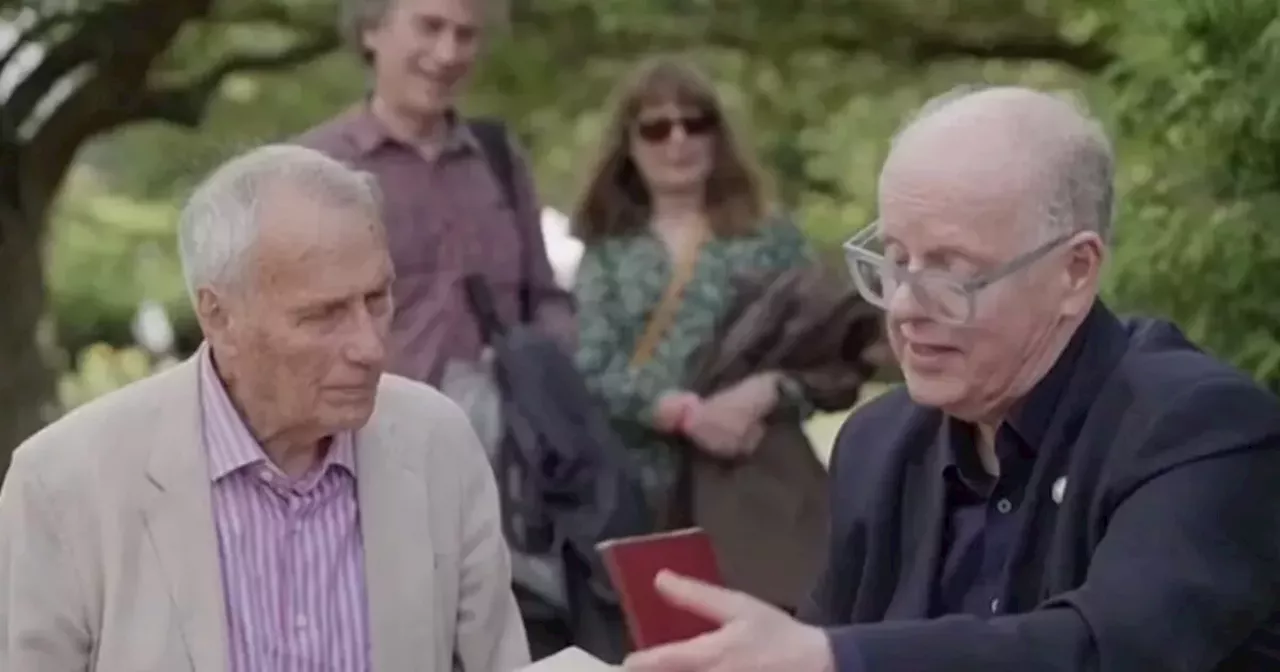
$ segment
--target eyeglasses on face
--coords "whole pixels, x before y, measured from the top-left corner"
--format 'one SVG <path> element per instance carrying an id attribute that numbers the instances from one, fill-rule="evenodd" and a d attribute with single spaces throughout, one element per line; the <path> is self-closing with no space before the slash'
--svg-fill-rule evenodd
<path id="1" fill-rule="evenodd" d="M 928 268 L 913 270 L 884 257 L 881 227 L 878 220 L 848 240 L 843 245 L 847 265 L 861 296 L 874 306 L 884 309 L 900 287 L 905 286 L 919 304 L 938 321 L 958 325 L 970 323 L 976 311 L 976 298 L 980 291 L 1002 279 L 1030 266 L 1073 237 L 1077 231 L 1063 233 L 985 273 L 966 278 L 941 270 Z"/>
<path id="2" fill-rule="evenodd" d="M 687 136 L 699 136 L 707 134 L 717 128 L 718 120 L 714 114 L 702 113 L 674 117 L 668 117 L 637 120 L 635 124 L 636 133 L 642 140 L 652 143 L 659 143 L 667 141 L 678 127 L 682 129 Z"/>

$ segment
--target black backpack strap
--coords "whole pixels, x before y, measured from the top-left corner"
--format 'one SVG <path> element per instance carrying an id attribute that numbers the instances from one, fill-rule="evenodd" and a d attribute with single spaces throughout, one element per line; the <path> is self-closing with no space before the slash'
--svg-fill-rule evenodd
<path id="1" fill-rule="evenodd" d="M 519 205 L 515 185 L 515 166 L 506 126 L 499 120 L 488 118 L 469 119 L 466 124 L 479 144 L 492 171 L 498 181 L 507 205 L 514 213 Z M 520 320 L 524 323 L 530 323 L 535 319 L 531 284 L 532 256 L 532 245 L 528 239 L 528 235 L 540 235 L 539 231 L 525 232 L 517 221 L 517 233 L 521 248 L 520 252 L 522 277 L 519 288 Z"/>
<path id="2" fill-rule="evenodd" d="M 486 279 L 481 274 L 469 274 L 463 278 L 463 290 L 471 311 L 477 322 L 483 343 L 490 344 L 494 343 L 506 333 L 506 327 L 498 315 L 492 291 Z"/>
<path id="3" fill-rule="evenodd" d="M 517 205 L 515 185 L 514 162 L 508 138 L 506 126 L 500 121 L 488 118 L 475 118 L 467 121 L 467 125 L 478 142 L 503 191 L 503 196 L 508 206 L 514 209 Z"/>

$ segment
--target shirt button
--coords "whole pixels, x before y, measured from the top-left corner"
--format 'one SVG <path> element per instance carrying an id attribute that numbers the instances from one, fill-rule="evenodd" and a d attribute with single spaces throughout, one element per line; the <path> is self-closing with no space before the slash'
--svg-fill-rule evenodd
<path id="1" fill-rule="evenodd" d="M 998 512 L 1002 514 L 1006 514 L 1012 511 L 1013 507 L 1012 503 L 1007 499 L 1000 499 L 997 503 L 996 507 Z"/>
<path id="2" fill-rule="evenodd" d="M 992 598 L 990 605 L 990 610 L 993 615 L 999 613 L 1000 607 L 1000 602 L 999 598 Z"/>

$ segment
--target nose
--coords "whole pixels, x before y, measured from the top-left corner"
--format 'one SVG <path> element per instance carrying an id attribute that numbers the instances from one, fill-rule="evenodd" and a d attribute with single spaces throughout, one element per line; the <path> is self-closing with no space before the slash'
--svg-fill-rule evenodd
<path id="1" fill-rule="evenodd" d="M 461 60 L 461 48 L 460 41 L 454 30 L 443 30 L 437 37 L 434 43 L 432 51 L 434 57 L 438 63 L 446 65 L 451 65 L 456 63 Z"/>
<path id="2" fill-rule="evenodd" d="M 898 282 L 886 298 L 886 314 L 890 324 L 908 322 L 927 318 L 927 312 L 917 293 L 914 283 L 906 282 Z"/>
<path id="3" fill-rule="evenodd" d="M 385 330 L 381 328 L 379 320 L 364 307 L 357 311 L 356 323 L 349 336 L 346 349 L 346 356 L 351 362 L 370 368 L 381 366 L 386 356 Z"/>

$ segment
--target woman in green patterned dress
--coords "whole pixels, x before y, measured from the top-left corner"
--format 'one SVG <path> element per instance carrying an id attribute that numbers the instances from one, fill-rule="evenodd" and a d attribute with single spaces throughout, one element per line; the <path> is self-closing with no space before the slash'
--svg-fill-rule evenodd
<path id="1" fill-rule="evenodd" d="M 748 457 L 763 432 L 763 420 L 783 404 L 804 405 L 796 387 L 776 372 L 764 371 L 705 399 L 686 390 L 690 355 L 709 339 L 731 300 L 735 274 L 778 272 L 811 261 L 805 240 L 788 219 L 769 213 L 760 174 L 744 146 L 739 144 L 710 82 L 687 62 L 661 57 L 641 64 L 620 87 L 599 159 L 571 221 L 575 234 L 587 245 L 575 280 L 579 322 L 578 366 L 608 410 L 614 426 L 639 462 L 649 500 L 663 514 L 679 467 L 679 452 L 689 445 L 723 459 Z"/>

